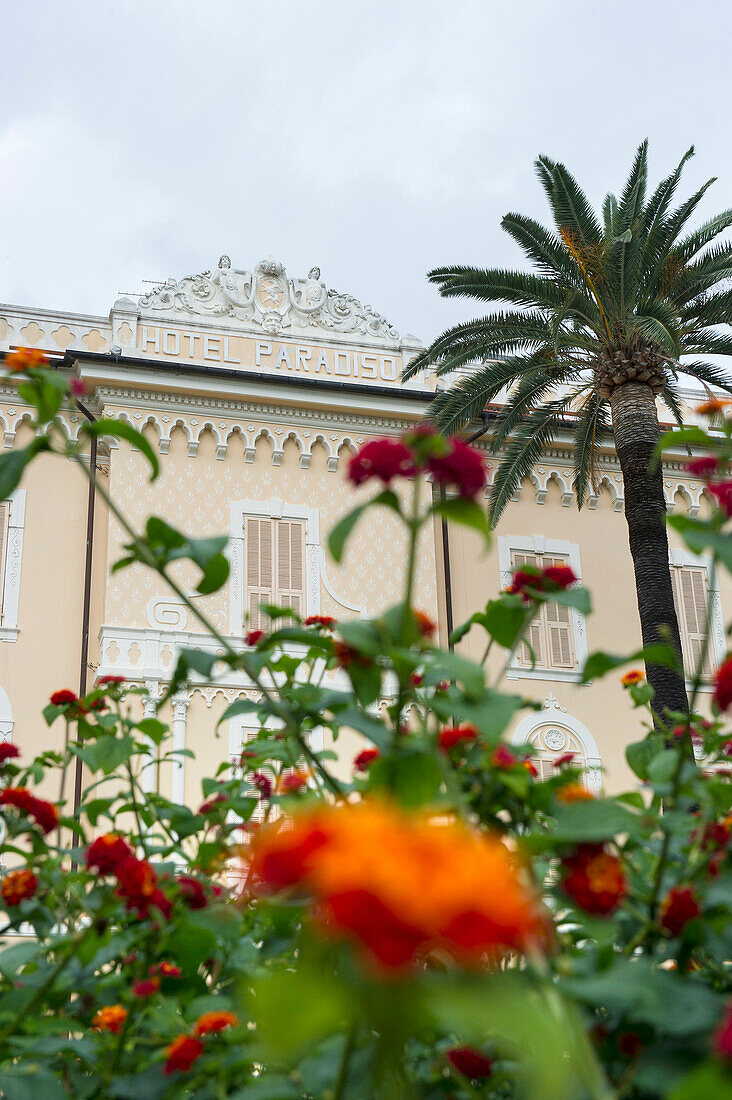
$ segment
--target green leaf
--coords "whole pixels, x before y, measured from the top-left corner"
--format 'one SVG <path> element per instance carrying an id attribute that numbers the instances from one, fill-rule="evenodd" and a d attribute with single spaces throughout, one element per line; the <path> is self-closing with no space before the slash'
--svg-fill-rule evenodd
<path id="1" fill-rule="evenodd" d="M 363 513 L 374 505 L 383 505 L 401 515 L 401 509 L 396 494 L 390 490 L 385 490 L 375 497 L 351 511 L 336 524 L 328 535 L 328 546 L 330 554 L 337 563 L 341 563 L 345 548 L 346 541 Z"/>
<path id="2" fill-rule="evenodd" d="M 455 653 L 441 651 L 427 656 L 425 660 L 425 669 L 429 669 L 432 678 L 439 680 L 454 680 L 463 684 L 466 693 L 477 698 L 482 696 L 485 688 L 485 673 L 482 666 Z"/>
<path id="3" fill-rule="evenodd" d="M 732 1100 L 732 1077 L 726 1068 L 716 1061 L 708 1061 L 694 1071 L 679 1087 L 669 1094 L 668 1100 Z"/>
<path id="4" fill-rule="evenodd" d="M 553 602 L 563 606 L 576 609 L 583 615 L 590 615 L 592 610 L 590 591 L 582 586 L 577 586 L 557 592 L 553 592 L 546 595 L 546 602 Z"/>
<path id="5" fill-rule="evenodd" d="M 442 779 L 442 770 L 438 761 L 434 755 L 424 752 L 400 750 L 376 759 L 369 769 L 369 785 L 372 790 L 380 789 L 386 791 L 408 809 L 416 809 L 429 804 L 438 792 Z"/>
<path id="6" fill-rule="evenodd" d="M 436 502 L 430 510 L 434 514 L 438 515 L 450 522 L 474 529 L 482 536 L 486 546 L 490 545 L 490 527 L 485 509 L 474 501 L 465 497 L 459 496 Z"/>
<path id="7" fill-rule="evenodd" d="M 9 451 L 0 455 L 0 501 L 8 498 L 21 481 L 25 468 L 34 456 L 35 450 L 31 445 L 26 448 Z"/>
<path id="8" fill-rule="evenodd" d="M 120 737 L 105 734 L 95 741 L 86 743 L 82 745 L 70 745 L 71 751 L 85 762 L 92 772 L 102 771 L 106 775 L 110 774 L 121 764 L 129 760 L 134 750 L 134 741 L 128 734 Z"/>
<path id="9" fill-rule="evenodd" d="M 375 663 L 366 665 L 360 664 L 357 660 L 349 664 L 347 671 L 359 703 L 364 707 L 370 706 L 379 696 L 381 689 L 381 668 Z"/>
<path id="10" fill-rule="evenodd" d="M 585 683 L 591 680 L 598 679 L 610 672 L 632 662 L 642 661 L 675 669 L 678 665 L 678 658 L 674 650 L 669 646 L 661 644 L 652 644 L 631 654 L 623 655 L 614 655 L 601 651 L 590 654 L 582 671 L 582 682 Z"/>
<path id="11" fill-rule="evenodd" d="M 332 967 L 305 956 L 295 971 L 271 973 L 253 983 L 253 994 L 249 1010 L 256 1023 L 258 1037 L 262 1044 L 266 1058 L 279 1062 L 292 1060 L 298 1053 L 308 1050 L 322 1037 L 342 1029 L 344 1022 L 349 1020 L 354 1010 L 353 995 L 334 978 Z"/>
<path id="12" fill-rule="evenodd" d="M 244 714 L 262 711 L 262 706 L 260 702 L 248 699 L 239 699 L 228 706 L 224 711 L 216 724 L 216 730 L 226 720 Z"/>
<path id="13" fill-rule="evenodd" d="M 507 695 L 490 690 L 482 691 L 479 701 L 473 702 L 468 700 L 457 690 L 451 689 L 446 693 L 442 693 L 435 696 L 432 702 L 433 709 L 438 716 L 446 721 L 453 717 L 460 721 L 468 722 L 475 725 L 489 745 L 495 746 L 512 719 L 515 711 L 525 703 L 520 697 Z"/>
<path id="14" fill-rule="evenodd" d="M 65 1100 L 67 1093 L 61 1077 L 42 1067 L 36 1062 L 31 1062 L 27 1065 L 7 1068 L 0 1072 L 0 1086 L 5 1100 L 38 1100 L 40 1096 L 45 1100 Z"/>
<path id="15" fill-rule="evenodd" d="M 7 979 L 14 980 L 19 971 L 28 963 L 40 955 L 41 949 L 38 944 L 25 942 L 26 943 L 18 943 L 6 948 L 0 952 L 0 973 Z"/>
<path id="16" fill-rule="evenodd" d="M 667 517 L 668 524 L 676 529 L 681 535 L 687 547 L 697 554 L 701 554 L 705 550 L 711 550 L 715 558 L 723 564 L 728 571 L 732 573 L 732 535 L 715 530 L 709 522 L 682 515 L 672 515 Z"/>
<path id="17" fill-rule="evenodd" d="M 154 718 L 146 718 L 135 724 L 136 728 L 146 737 L 150 739 L 155 745 L 160 745 L 169 729 L 168 725 Z"/>
<path id="18" fill-rule="evenodd" d="M 610 840 L 619 834 L 635 832 L 638 822 L 637 816 L 614 800 L 599 800 L 577 802 L 559 806 L 556 812 L 556 822 L 551 831 L 553 840 L 580 843 L 585 842 L 589 843 Z"/>
<path id="19" fill-rule="evenodd" d="M 355 729 L 383 751 L 391 740 L 391 734 L 382 721 L 355 707 L 347 707 L 336 712 L 339 726 Z"/>
<path id="20" fill-rule="evenodd" d="M 150 444 L 143 434 L 124 421 L 110 418 L 103 418 L 92 422 L 85 422 L 82 426 L 81 431 L 90 437 L 110 436 L 123 439 L 139 450 L 147 458 L 152 470 L 150 481 L 154 481 L 158 477 L 160 470 L 158 458 Z"/>
<path id="21" fill-rule="evenodd" d="M 648 765 L 648 778 L 655 784 L 665 784 L 670 781 L 677 767 L 679 758 L 679 749 L 668 748 L 655 755 Z"/>
<path id="22" fill-rule="evenodd" d="M 490 601 L 481 620 L 487 631 L 496 642 L 508 649 L 512 648 L 526 624 L 529 613 L 520 598 L 509 597 Z"/>
<path id="23" fill-rule="evenodd" d="M 103 814 L 107 814 L 109 810 L 115 801 L 115 798 L 97 798 L 89 801 L 82 806 L 82 810 L 86 815 L 91 825 L 95 827 L 99 819 Z"/>
<path id="24" fill-rule="evenodd" d="M 352 648 L 370 658 L 377 658 L 382 652 L 382 640 L 376 623 L 368 620 L 351 620 L 339 624 L 339 631 L 344 641 Z"/>
<path id="25" fill-rule="evenodd" d="M 661 750 L 662 746 L 658 741 L 651 738 L 644 738 L 643 740 L 628 745 L 625 751 L 626 759 L 632 771 L 642 780 L 648 779 L 648 766 L 653 759 Z"/>
<path id="26" fill-rule="evenodd" d="M 205 595 L 219 590 L 226 582 L 229 576 L 230 566 L 228 559 L 222 554 L 217 554 L 209 560 L 196 587 L 199 593 Z"/>

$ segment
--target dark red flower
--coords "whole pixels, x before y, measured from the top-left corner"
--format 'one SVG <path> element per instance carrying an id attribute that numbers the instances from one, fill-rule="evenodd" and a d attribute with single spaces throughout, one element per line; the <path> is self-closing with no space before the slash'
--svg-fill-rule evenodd
<path id="1" fill-rule="evenodd" d="M 158 992 L 160 987 L 160 980 L 157 976 L 132 982 L 132 995 L 139 998 L 148 998 Z"/>
<path id="2" fill-rule="evenodd" d="M 644 1044 L 641 1038 L 634 1031 L 624 1031 L 619 1034 L 617 1042 L 618 1049 L 620 1054 L 629 1059 L 637 1058 L 644 1048 Z"/>
<path id="3" fill-rule="evenodd" d="M 181 969 L 168 961 L 164 961 L 157 964 L 157 967 L 151 966 L 149 969 L 149 974 L 154 975 L 156 971 L 163 978 L 179 979 L 182 975 Z"/>
<path id="4" fill-rule="evenodd" d="M 226 803 L 228 800 L 226 795 L 222 793 L 218 793 L 213 797 L 202 803 L 197 812 L 200 815 L 206 815 L 214 810 L 223 803 Z"/>
<path id="5" fill-rule="evenodd" d="M 271 889 L 277 891 L 297 884 L 303 878 L 309 857 L 327 842 L 327 835 L 321 829 L 313 828 L 306 833 L 300 841 L 280 850 L 274 849 L 261 855 L 256 865 L 257 876 Z"/>
<path id="6" fill-rule="evenodd" d="M 335 618 L 329 616 L 317 615 L 313 615 L 306 618 L 304 622 L 304 626 L 316 626 L 322 629 L 330 631 L 338 624 Z"/>
<path id="7" fill-rule="evenodd" d="M 492 755 L 492 760 L 493 766 L 500 769 L 509 768 L 520 762 L 519 757 L 515 754 L 503 743 L 499 743 Z"/>
<path id="8" fill-rule="evenodd" d="M 492 1073 L 494 1060 L 485 1056 L 471 1046 L 462 1046 L 446 1051 L 446 1058 L 450 1065 L 465 1077 L 471 1080 L 479 1080 L 489 1077 Z"/>
<path id="9" fill-rule="evenodd" d="M 107 686 L 124 684 L 127 679 L 123 676 L 110 674 L 101 677 L 97 680 L 98 686 Z"/>
<path id="10" fill-rule="evenodd" d="M 566 764 L 571 764 L 575 759 L 577 754 L 574 752 L 568 752 L 554 759 L 553 766 L 558 769 Z"/>
<path id="11" fill-rule="evenodd" d="M 709 483 L 708 488 L 709 492 L 716 498 L 718 506 L 728 517 L 732 515 L 732 480 L 726 480 L 718 483 Z"/>
<path id="12" fill-rule="evenodd" d="M 335 641 L 334 650 L 339 666 L 345 669 L 354 664 L 358 664 L 364 667 L 367 667 L 373 664 L 372 659 L 342 641 Z"/>
<path id="13" fill-rule="evenodd" d="M 424 933 L 419 929 L 411 926 L 403 921 L 375 895 L 363 889 L 354 889 L 329 896 L 324 903 L 321 916 L 327 926 L 339 928 L 355 934 L 372 957 L 383 966 L 390 969 L 402 967 L 411 962 L 424 940 Z"/>
<path id="14" fill-rule="evenodd" d="M 422 637 L 431 637 L 434 633 L 436 629 L 436 625 L 432 619 L 424 612 L 418 610 L 413 612 L 419 634 Z"/>
<path id="15" fill-rule="evenodd" d="M 278 784 L 278 793 L 284 794 L 291 793 L 301 789 L 307 785 L 307 776 L 300 771 L 295 771 L 280 777 Z"/>
<path id="16" fill-rule="evenodd" d="M 30 817 L 36 822 L 44 833 L 49 833 L 58 823 L 58 813 L 55 806 L 44 800 L 36 798 L 25 787 L 8 788 L 0 792 L 0 805 L 9 805 Z"/>
<path id="17" fill-rule="evenodd" d="M 78 699 L 77 695 L 72 691 L 68 689 L 60 689 L 52 694 L 50 698 L 51 705 L 60 706 L 76 703 Z"/>
<path id="18" fill-rule="evenodd" d="M 607 915 L 617 908 L 626 893 L 626 882 L 621 862 L 618 857 L 606 851 L 601 843 L 579 845 L 574 852 L 562 861 L 564 874 L 563 889 L 576 904 L 588 912 L 598 915 Z"/>
<path id="19" fill-rule="evenodd" d="M 486 483 L 486 471 L 481 454 L 463 441 L 457 438 L 447 439 L 448 449 L 445 455 L 431 455 L 427 461 L 427 468 L 433 476 L 435 483 L 455 487 L 460 496 L 473 499 L 482 491 Z"/>
<path id="20" fill-rule="evenodd" d="M 371 764 L 381 756 L 380 751 L 376 748 L 368 748 L 361 751 L 355 758 L 353 764 L 354 770 L 365 772 L 370 768 Z"/>
<path id="21" fill-rule="evenodd" d="M 252 630 L 247 633 L 245 637 L 245 643 L 247 646 L 254 647 L 265 637 L 265 632 L 261 630 Z"/>
<path id="22" fill-rule="evenodd" d="M 412 687 L 418 687 L 422 684 L 423 678 L 421 674 L 415 672 L 410 675 L 410 683 Z"/>
<path id="23" fill-rule="evenodd" d="M 251 782 L 258 790 L 262 799 L 267 799 L 271 796 L 273 787 L 271 779 L 261 772 L 254 772 L 251 778 Z"/>
<path id="24" fill-rule="evenodd" d="M 438 745 L 442 751 L 448 752 L 456 746 L 477 741 L 479 737 L 479 732 L 476 727 L 470 724 L 462 724 L 455 727 L 447 727 L 440 731 L 438 738 Z"/>
<path id="25" fill-rule="evenodd" d="M 547 581 L 563 590 L 569 587 L 577 581 L 577 577 L 568 565 L 549 565 L 544 569 L 543 574 Z"/>
<path id="26" fill-rule="evenodd" d="M 533 596 L 525 590 L 530 588 L 536 592 L 543 592 L 545 587 L 543 574 L 519 569 L 515 571 L 511 585 L 507 590 L 512 595 L 521 594 L 525 602 L 530 602 Z"/>
<path id="27" fill-rule="evenodd" d="M 717 472 L 719 464 L 718 459 L 714 456 L 708 455 L 697 458 L 686 463 L 686 468 L 688 472 L 697 477 L 707 479 Z"/>
<path id="28" fill-rule="evenodd" d="M 73 396 L 80 397 L 85 395 L 87 391 L 85 382 L 78 378 L 71 378 L 69 385 L 70 391 Z"/>
<path id="29" fill-rule="evenodd" d="M 683 887 L 678 886 L 671 889 L 664 899 L 660 908 L 660 926 L 672 936 L 680 935 L 688 922 L 696 918 L 702 912 L 693 888 L 689 886 Z"/>
<path id="30" fill-rule="evenodd" d="M 177 879 L 182 899 L 190 908 L 195 910 L 205 908 L 209 903 L 202 885 L 197 879 L 191 876 L 182 876 Z"/>
<path id="31" fill-rule="evenodd" d="M 157 885 L 157 876 L 152 866 L 145 860 L 139 860 L 134 857 L 128 857 L 120 862 L 115 870 L 118 880 L 117 894 L 125 900 L 128 910 L 136 909 L 141 917 L 147 917 L 151 907 L 157 908 L 166 918 L 170 916 L 172 906 Z"/>
<path id="32" fill-rule="evenodd" d="M 732 656 L 728 656 L 727 658 L 719 668 L 714 679 L 714 700 L 717 707 L 720 711 L 724 712 L 729 708 L 732 703 Z"/>
<path id="33" fill-rule="evenodd" d="M 96 868 L 102 875 L 114 873 L 122 862 L 129 858 L 134 858 L 134 854 L 131 848 L 124 838 L 114 833 L 108 833 L 97 838 L 89 847 L 87 851 L 86 862 L 88 868 Z"/>
<path id="34" fill-rule="evenodd" d="M 17 905 L 23 900 L 32 898 L 36 893 L 38 886 L 38 881 L 33 872 L 28 869 L 9 871 L 2 880 L 0 887 L 0 894 L 5 904 L 12 907 Z"/>
<path id="35" fill-rule="evenodd" d="M 164 1069 L 164 1073 L 169 1075 L 176 1071 L 187 1072 L 193 1064 L 204 1052 L 203 1044 L 197 1038 L 186 1035 L 180 1035 L 173 1040 L 166 1050 L 167 1059 Z"/>
<path id="36" fill-rule="evenodd" d="M 348 468 L 348 479 L 357 487 L 374 477 L 379 479 L 385 484 L 389 484 L 397 476 L 412 477 L 416 472 L 412 453 L 404 443 L 388 439 L 370 440 L 350 460 Z"/>
<path id="37" fill-rule="evenodd" d="M 726 1061 L 732 1061 L 732 1001 L 727 1006 L 724 1019 L 714 1034 L 713 1039 L 713 1048 L 718 1057 Z"/>
<path id="38" fill-rule="evenodd" d="M 20 755 L 19 749 L 13 744 L 9 742 L 2 742 L 0 745 L 0 765 L 10 759 L 19 757 Z"/>

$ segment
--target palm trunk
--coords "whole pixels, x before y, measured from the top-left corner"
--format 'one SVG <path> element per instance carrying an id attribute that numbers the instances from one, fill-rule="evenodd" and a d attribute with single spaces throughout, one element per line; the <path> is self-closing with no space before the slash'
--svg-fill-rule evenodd
<path id="1" fill-rule="evenodd" d="M 610 398 L 615 445 L 624 481 L 625 512 L 629 534 L 629 544 L 634 567 L 637 598 L 643 645 L 670 643 L 677 649 L 681 667 L 681 644 L 671 579 L 661 463 L 652 474 L 648 467 L 660 434 L 655 398 L 650 387 L 644 383 L 628 382 L 614 388 Z M 655 692 L 653 708 L 660 718 L 668 710 L 687 711 L 688 703 L 683 676 L 673 669 L 648 663 L 647 677 Z"/>

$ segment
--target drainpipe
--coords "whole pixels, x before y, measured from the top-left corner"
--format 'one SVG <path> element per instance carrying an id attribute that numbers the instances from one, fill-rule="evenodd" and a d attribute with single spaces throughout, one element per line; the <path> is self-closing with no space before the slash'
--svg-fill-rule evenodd
<path id="1" fill-rule="evenodd" d="M 446 610 L 446 620 L 448 636 L 448 644 L 450 652 L 454 650 L 454 645 L 450 639 L 454 626 L 449 535 L 447 520 L 441 518 L 441 528 L 443 555 L 443 564 Z M 487 409 L 481 413 L 482 427 L 465 441 L 470 444 L 487 433 L 489 425 L 490 413 Z M 440 501 L 446 501 L 446 494 L 444 486 L 440 486 Z"/>
<path id="2" fill-rule="evenodd" d="M 87 506 L 86 540 L 80 664 L 79 695 L 83 696 L 87 693 L 91 589 L 93 557 L 93 544 L 95 509 L 95 488 L 97 449 L 97 438 L 92 436 L 90 447 L 90 475 Z M 77 756 L 75 766 L 75 776 L 73 809 L 74 817 L 78 816 L 82 790 L 83 764 L 82 759 Z M 92 423 L 97 419 L 77 400 L 76 405 L 80 412 Z"/>

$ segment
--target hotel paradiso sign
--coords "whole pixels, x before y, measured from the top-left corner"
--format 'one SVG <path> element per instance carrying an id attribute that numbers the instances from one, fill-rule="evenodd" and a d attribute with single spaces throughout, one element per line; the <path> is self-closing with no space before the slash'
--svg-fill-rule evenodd
<path id="1" fill-rule="evenodd" d="M 414 336 L 403 336 L 382 316 L 352 296 L 326 287 L 316 266 L 303 278 L 289 278 L 282 264 L 272 259 L 261 260 L 252 271 L 234 269 L 228 256 L 220 257 L 216 270 L 163 282 L 137 301 L 118 299 L 111 312 L 115 349 L 150 360 L 192 362 L 234 371 L 287 376 L 293 379 L 316 379 L 375 386 L 400 386 L 401 372 L 422 346 Z"/>

